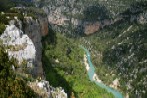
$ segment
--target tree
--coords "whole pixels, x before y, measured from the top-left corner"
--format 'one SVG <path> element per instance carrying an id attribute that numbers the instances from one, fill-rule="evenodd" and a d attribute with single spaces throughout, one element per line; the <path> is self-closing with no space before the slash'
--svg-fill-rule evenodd
<path id="1" fill-rule="evenodd" d="M 1 11 L 5 11 L 12 7 L 14 4 L 10 1 L 12 0 L 0 0 L 0 5 L 1 3 L 0 10 Z"/>
<path id="2" fill-rule="evenodd" d="M 6 53 L 5 49 L 1 43 L 0 46 L 0 98 L 9 98 L 7 97 L 12 98 L 31 98 L 36 96 L 34 92 L 26 85 L 26 81 L 21 77 L 16 76 L 16 75 L 13 70 L 12 67 L 12 65 L 15 65 L 14 60 L 9 60 L 8 54 Z"/>
<path id="3" fill-rule="evenodd" d="M 2 23 L 0 23 L 0 36 L 2 34 L 5 29 L 5 25 Z"/>

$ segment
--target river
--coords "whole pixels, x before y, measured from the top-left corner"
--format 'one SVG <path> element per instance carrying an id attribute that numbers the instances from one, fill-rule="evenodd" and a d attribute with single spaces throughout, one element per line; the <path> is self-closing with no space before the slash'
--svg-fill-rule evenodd
<path id="1" fill-rule="evenodd" d="M 82 46 L 80 46 L 83 50 L 84 48 L 85 53 L 86 51 L 86 56 L 88 61 L 89 67 L 90 67 L 88 71 L 88 75 L 90 80 L 96 83 L 96 85 L 97 85 L 102 88 L 106 89 L 108 92 L 112 93 L 115 97 L 116 98 L 124 98 L 122 94 L 118 91 L 112 88 L 107 86 L 101 82 L 99 82 L 93 79 L 93 77 L 95 73 L 95 69 L 91 61 L 90 53 L 87 49 Z"/>

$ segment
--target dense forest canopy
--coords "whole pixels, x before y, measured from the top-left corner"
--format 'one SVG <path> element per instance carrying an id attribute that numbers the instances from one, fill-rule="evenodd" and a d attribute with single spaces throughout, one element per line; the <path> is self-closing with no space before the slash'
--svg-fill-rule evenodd
<path id="1" fill-rule="evenodd" d="M 0 0 L 0 11 L 5 11 L 9 9 L 13 6 L 14 6 L 14 3 L 10 0 Z"/>

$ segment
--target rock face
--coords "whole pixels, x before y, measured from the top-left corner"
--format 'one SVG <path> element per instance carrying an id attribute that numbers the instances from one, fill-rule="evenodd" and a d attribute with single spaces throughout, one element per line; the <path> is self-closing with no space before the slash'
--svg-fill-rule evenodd
<path id="1" fill-rule="evenodd" d="M 5 45 L 9 47 L 7 50 L 8 50 L 8 54 L 10 58 L 12 57 L 16 58 L 19 62 L 20 65 L 23 61 L 24 60 L 26 60 L 28 62 L 27 66 L 29 67 L 33 67 L 33 63 L 35 59 L 36 55 L 36 50 L 34 45 L 32 41 L 28 36 L 29 35 L 23 34 L 23 32 L 13 24 L 11 24 L 7 26 L 5 31 L 4 32 L 1 36 L 0 39 L 2 39 L 4 44 Z"/>
<path id="2" fill-rule="evenodd" d="M 51 1 L 53 0 L 44 0 L 44 4 L 41 5 L 43 5 L 43 9 L 48 15 L 48 20 L 50 24 L 51 24 L 53 29 L 59 32 L 66 33 L 70 33 L 70 34 L 74 32 L 74 34 L 81 33 L 79 34 L 84 34 L 88 35 L 94 33 L 99 30 L 100 27 L 105 25 L 105 22 L 103 22 L 103 25 L 101 25 L 101 20 L 98 20 L 98 18 L 100 15 L 103 16 L 103 13 L 108 13 L 104 11 L 103 12 L 97 16 L 92 15 L 100 12 L 96 10 L 99 10 L 103 8 L 99 6 L 95 8 L 98 8 L 96 9 L 92 9 L 96 7 L 95 6 L 93 7 L 94 3 L 93 5 L 92 2 L 88 4 L 89 3 L 81 1 L 73 0 L 63 0 L 61 1 L 57 0 Z M 90 16 L 94 16 L 95 20 L 94 21 L 92 20 L 91 22 L 91 18 L 93 18 Z M 101 17 L 102 21 L 103 20 L 107 17 Z M 107 25 L 108 25 L 108 21 L 106 24 Z M 105 14 L 104 16 L 106 16 Z M 88 20 L 87 18 L 88 17 Z M 97 22 L 94 22 L 95 21 Z"/>
<path id="3" fill-rule="evenodd" d="M 41 34 L 42 36 L 46 36 L 48 33 L 49 32 L 48 27 L 49 26 L 48 23 L 48 19 L 45 17 L 39 17 L 38 21 L 39 19 L 39 23 L 41 28 Z"/>
<path id="4" fill-rule="evenodd" d="M 128 1 L 121 1 L 120 3 L 120 0 L 84 0 L 46 0 L 40 1 L 42 0 L 35 0 L 33 1 L 37 4 L 35 5 L 42 7 L 44 11 L 48 14 L 48 19 L 49 23 L 55 27 L 55 29 L 53 29 L 63 33 L 70 33 L 75 32 L 76 34 L 78 30 L 78 33 L 86 33 L 87 35 L 87 32 L 83 32 L 86 30 L 84 29 L 88 29 L 83 23 L 89 19 L 94 19 L 94 21 L 97 21 L 101 23 L 100 27 L 102 27 L 106 25 L 111 25 L 114 21 L 109 20 L 110 18 L 115 19 L 119 14 L 120 13 L 126 10 L 130 5 L 130 4 L 135 2 L 136 1 L 140 1 L 142 0 Z M 140 15 L 139 19 L 137 20 L 142 24 L 144 24 L 144 20 L 146 20 L 145 15 Z M 138 12 L 137 6 L 136 5 L 136 9 L 131 12 L 135 13 Z M 88 32 L 90 34 L 95 32 L 95 29 L 92 33 L 92 31 Z M 36 3 L 37 2 L 39 3 Z M 132 18 L 133 20 L 133 17 Z"/>
<path id="5" fill-rule="evenodd" d="M 34 20 L 30 17 L 25 17 L 25 23 L 24 21 L 25 26 L 24 27 L 24 31 L 29 37 L 32 41 L 34 45 L 37 52 L 36 53 L 35 59 L 34 62 L 35 67 L 34 65 L 34 71 L 33 71 L 36 76 L 43 77 L 43 72 L 41 59 L 42 55 L 42 49 L 41 36 L 47 31 L 41 30 L 44 28 L 43 25 L 41 29 L 41 27 L 38 21 L 39 20 Z M 43 32 L 43 34 L 40 33 Z"/>
<path id="6" fill-rule="evenodd" d="M 147 10 L 146 12 L 139 14 L 139 16 L 137 18 L 137 22 L 140 24 L 147 24 Z"/>
<path id="7" fill-rule="evenodd" d="M 39 93 L 39 97 L 44 98 L 67 98 L 67 95 L 62 88 L 58 87 L 60 88 L 55 88 L 50 86 L 48 81 L 43 80 L 39 81 L 37 80 L 33 82 L 28 82 L 28 84 L 38 95 Z"/>
<path id="8" fill-rule="evenodd" d="M 15 20 L 11 21 L 10 20 L 10 25 L 8 25 L 6 29 L 2 35 L 1 38 L 3 40 L 4 44 L 8 46 L 11 49 L 8 49 L 8 53 L 10 57 L 12 57 L 16 58 L 19 62 L 20 65 L 25 59 L 28 64 L 26 66 L 33 67 L 31 72 L 33 76 L 38 77 L 44 77 L 43 72 L 42 64 L 41 60 L 42 56 L 42 45 L 41 40 L 42 36 L 44 36 L 48 34 L 48 22 L 46 17 L 41 17 L 41 16 L 37 19 L 39 20 L 32 19 L 32 17 L 24 17 L 24 19 L 23 23 L 19 20 L 18 20 L 16 16 Z M 14 25 L 17 24 L 17 27 Z M 23 28 L 24 32 L 22 30 Z"/>
<path id="9" fill-rule="evenodd" d="M 20 29 L 22 26 L 21 21 L 17 20 L 11 20 L 9 26 L 8 24 L 4 32 L 0 37 L 0 38 L 3 42 L 3 44 L 7 47 L 7 51 L 10 58 L 14 57 L 15 58 L 18 60 L 20 66 L 20 68 L 25 59 L 25 61 L 27 62 L 27 68 L 31 69 L 31 72 L 28 74 L 31 74 L 36 77 L 44 77 L 43 72 L 41 59 L 42 55 L 42 50 L 41 37 L 46 35 L 48 32 L 48 25 L 46 26 L 47 23 L 46 23 L 45 19 L 43 19 L 39 20 L 41 24 L 39 24 L 38 20 L 34 20 L 30 17 L 25 17 L 25 23 L 24 32 Z M 62 88 L 55 88 L 50 86 L 48 81 L 44 80 L 40 80 L 40 81 L 37 80 L 33 82 L 28 82 L 28 86 L 29 86 L 37 93 L 39 98 L 67 98 L 67 95 Z M 17 25 L 14 25 L 17 21 L 18 27 L 15 26 Z"/>
<path id="10" fill-rule="evenodd" d="M 119 5 L 119 9 L 122 5 L 119 1 L 115 0 L 110 1 L 106 0 L 101 0 L 97 1 L 93 0 L 84 0 L 86 1 L 80 0 L 61 0 L 63 1 L 55 0 L 43 0 L 45 1 L 41 4 L 43 9 L 48 15 L 48 20 L 51 25 L 52 25 L 53 29 L 59 32 L 65 33 L 76 34 L 85 34 L 87 35 L 92 34 L 98 31 L 105 26 L 110 25 L 114 23 L 114 21 L 112 17 L 116 17 L 118 13 L 112 10 L 113 8 L 116 9 Z M 123 8 L 122 8 L 123 10 L 125 9 Z M 124 1 L 123 3 L 125 3 Z M 88 25 L 85 25 L 86 24 Z M 93 29 L 90 29 L 91 28 Z"/>
<path id="11" fill-rule="evenodd" d="M 75 8 L 74 7 L 75 3 L 77 3 L 76 0 L 72 0 L 66 1 L 68 0 L 63 0 L 61 1 L 57 0 L 51 1 L 53 0 L 49 0 L 44 3 L 48 4 L 48 6 L 44 6 L 43 8 L 46 13 L 48 13 L 48 19 L 49 23 L 59 25 L 69 25 L 69 24 L 71 21 L 71 17 L 66 15 L 68 14 L 69 16 L 69 14 L 72 15 L 79 13 L 79 15 L 83 8 L 82 5 L 79 9 Z M 76 18 L 73 18 L 72 20 L 74 24 L 79 24 L 77 23 L 79 22 L 75 23 L 76 22 Z"/>
<path id="12" fill-rule="evenodd" d="M 93 23 L 85 22 L 84 27 L 84 32 L 86 35 L 90 35 L 90 34 L 94 33 L 99 30 L 100 26 L 100 23 L 98 22 Z"/>
<path id="13" fill-rule="evenodd" d="M 57 88 L 51 88 L 52 97 L 55 98 L 67 98 L 67 95 L 61 87 Z"/>
<path id="14" fill-rule="evenodd" d="M 37 80 L 33 82 L 28 82 L 28 86 L 29 86 L 38 94 L 40 94 L 38 96 L 42 98 L 51 98 L 51 94 L 49 82 L 44 80 L 39 81 Z"/>

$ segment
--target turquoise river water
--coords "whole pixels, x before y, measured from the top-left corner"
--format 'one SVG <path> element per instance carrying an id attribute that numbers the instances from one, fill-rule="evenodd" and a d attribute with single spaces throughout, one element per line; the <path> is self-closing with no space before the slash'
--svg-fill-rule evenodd
<path id="1" fill-rule="evenodd" d="M 116 98 L 124 98 L 122 94 L 118 91 L 113 89 L 114 88 L 109 87 L 102 83 L 98 82 L 94 80 L 93 81 L 93 76 L 95 73 L 95 69 L 91 61 L 90 53 L 87 49 L 82 46 L 80 46 L 83 50 L 84 48 L 84 50 L 86 53 L 87 58 L 90 68 L 88 72 L 89 79 L 94 82 L 97 83 L 95 84 L 102 88 L 106 89 L 108 92 L 112 93 L 115 97 Z"/>

